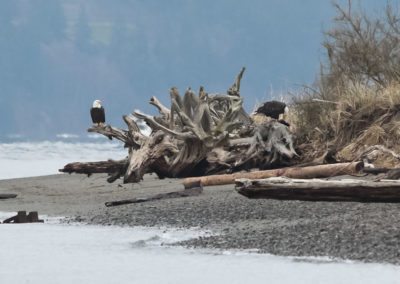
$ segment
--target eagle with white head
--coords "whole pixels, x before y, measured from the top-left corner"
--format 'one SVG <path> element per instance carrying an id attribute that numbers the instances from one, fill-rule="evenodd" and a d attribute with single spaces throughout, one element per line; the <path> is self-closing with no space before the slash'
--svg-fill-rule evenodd
<path id="1" fill-rule="evenodd" d="M 97 124 L 99 126 L 104 124 L 105 122 L 105 112 L 103 106 L 100 104 L 103 103 L 99 100 L 95 100 L 91 109 L 90 112 L 93 124 Z"/>
<path id="2" fill-rule="evenodd" d="M 255 112 L 255 114 L 262 114 L 266 116 L 277 120 L 281 123 L 287 126 L 291 126 L 290 125 L 286 120 L 286 116 L 288 115 L 289 109 L 285 103 L 283 102 L 272 100 L 274 101 L 268 101 L 266 102 L 258 108 Z"/>

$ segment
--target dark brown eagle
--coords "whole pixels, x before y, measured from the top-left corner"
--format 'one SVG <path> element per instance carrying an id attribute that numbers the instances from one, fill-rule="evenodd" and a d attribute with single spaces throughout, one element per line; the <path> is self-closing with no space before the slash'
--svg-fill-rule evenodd
<path id="1" fill-rule="evenodd" d="M 285 103 L 277 101 L 267 101 L 255 111 L 258 114 L 263 114 L 267 116 L 275 119 L 279 119 L 279 115 L 282 114 L 283 114 L 288 111 L 288 109 Z"/>

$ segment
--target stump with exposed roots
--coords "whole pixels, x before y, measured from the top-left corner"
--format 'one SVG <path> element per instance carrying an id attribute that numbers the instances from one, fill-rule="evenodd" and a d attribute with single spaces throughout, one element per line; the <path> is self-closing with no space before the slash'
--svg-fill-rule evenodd
<path id="1" fill-rule="evenodd" d="M 243 99 L 240 95 L 240 84 L 245 68 L 242 69 L 226 94 L 208 94 L 202 86 L 197 94 L 189 87 L 182 97 L 176 87 L 170 89 L 171 107 L 166 107 L 155 97 L 150 98 L 150 103 L 158 109 L 160 115 L 152 116 L 137 112 L 122 117 L 128 128 L 124 130 L 107 125 L 90 127 L 88 131 L 97 133 L 120 140 L 128 150 L 128 156 L 125 160 L 90 163 L 74 163 L 66 165 L 61 171 L 70 173 L 74 172 L 87 174 L 103 172 L 110 175 L 108 181 L 112 182 L 123 176 L 123 183 L 130 183 L 139 182 L 145 173 L 155 173 L 161 178 L 167 177 L 174 178 L 236 172 L 242 170 L 274 168 L 288 165 L 296 153 L 293 146 L 292 137 L 287 126 L 273 119 L 260 124 L 255 122 L 245 111 L 242 105 Z M 144 135 L 136 123 L 137 119 L 142 120 L 152 129 L 150 136 Z"/>

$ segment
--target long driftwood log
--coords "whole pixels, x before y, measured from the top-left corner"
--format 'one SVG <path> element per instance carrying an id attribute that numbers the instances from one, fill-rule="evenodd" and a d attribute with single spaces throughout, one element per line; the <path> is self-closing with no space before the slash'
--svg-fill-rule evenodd
<path id="1" fill-rule="evenodd" d="M 261 124 L 255 123 L 242 107 L 243 99 L 240 95 L 240 85 L 245 69 L 243 67 L 226 94 L 208 94 L 202 86 L 196 94 L 190 87 L 181 95 L 176 87 L 170 88 L 170 106 L 165 106 L 155 97 L 151 97 L 150 104 L 157 108 L 159 115 L 153 116 L 137 112 L 122 117 L 129 128 L 125 131 L 108 125 L 102 126 L 94 126 L 88 129 L 89 132 L 95 132 L 123 142 L 128 151 L 127 159 L 114 167 L 110 165 L 95 164 L 85 165 L 81 164 L 67 165 L 61 172 L 72 172 L 88 174 L 98 172 L 108 172 L 111 176 L 108 180 L 112 182 L 122 176 L 124 183 L 139 182 L 145 173 L 154 172 L 161 178 L 166 177 L 174 178 L 236 172 L 241 170 L 274 168 L 290 165 L 293 158 L 297 155 L 294 149 L 292 136 L 287 126 L 274 119 Z M 144 135 L 137 123 L 138 119 L 144 121 L 152 130 L 150 136 Z"/>
<path id="2" fill-rule="evenodd" d="M 238 193 L 249 198 L 260 198 L 286 200 L 323 201 L 346 201 L 369 202 L 400 202 L 400 181 L 394 180 L 371 181 L 351 179 L 335 180 L 330 180 L 312 179 L 308 180 L 300 179 L 293 179 L 282 177 L 271 178 L 258 180 L 240 179 L 236 180 L 236 189 Z"/>
<path id="3" fill-rule="evenodd" d="M 261 171 L 245 172 L 241 172 L 232 174 L 216 175 L 212 175 L 208 176 L 187 178 L 183 180 L 184 188 L 190 188 L 194 185 L 200 184 L 202 186 L 222 185 L 229 184 L 234 184 L 236 179 L 240 179 L 244 178 L 249 179 L 259 179 L 283 176 L 291 178 L 302 178 L 304 179 L 329 177 L 341 175 L 354 175 L 363 169 L 363 162 L 353 162 L 351 163 L 343 163 L 323 165 L 304 167 L 291 167 L 279 169 Z"/>
<path id="4" fill-rule="evenodd" d="M 95 162 L 89 162 L 85 163 L 79 162 L 70 163 L 65 165 L 63 169 L 59 169 L 60 172 L 72 174 L 71 173 L 85 174 L 89 176 L 95 173 L 105 173 L 109 174 L 108 182 L 113 182 L 123 176 L 128 164 L 127 158 L 123 160 L 116 161 L 112 160 Z"/>
<path id="5" fill-rule="evenodd" d="M 64 168 L 59 170 L 60 172 L 69 173 L 89 174 L 88 175 L 95 173 L 114 173 L 118 171 L 122 171 L 123 168 L 127 162 L 127 160 L 113 161 L 115 160 L 107 160 L 109 161 L 89 162 L 86 163 L 82 162 L 78 162 L 70 163 L 64 166 Z"/>

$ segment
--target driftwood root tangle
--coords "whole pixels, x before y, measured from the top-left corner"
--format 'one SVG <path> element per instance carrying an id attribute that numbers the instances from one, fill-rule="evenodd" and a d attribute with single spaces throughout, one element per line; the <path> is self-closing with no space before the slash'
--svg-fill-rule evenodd
<path id="1" fill-rule="evenodd" d="M 400 181 L 387 180 L 381 181 L 369 181 L 352 179 L 334 180 L 327 180 L 313 179 L 309 180 L 299 179 L 293 179 L 281 177 L 270 178 L 258 180 L 240 179 L 236 180 L 236 189 L 238 193 L 249 198 L 258 198 L 288 200 L 319 201 L 344 201 L 367 202 L 400 202 Z"/>
<path id="2" fill-rule="evenodd" d="M 108 125 L 94 126 L 88 130 L 123 142 L 128 151 L 128 158 L 123 162 L 110 165 L 90 164 L 86 165 L 80 164 L 68 165 L 60 171 L 90 174 L 97 172 L 106 172 L 111 174 L 110 183 L 122 176 L 124 183 L 139 182 L 145 173 L 155 172 L 160 178 L 167 177 L 174 178 L 236 172 L 241 170 L 258 169 L 265 169 L 290 165 L 292 159 L 297 155 L 294 149 L 292 136 L 287 126 L 274 119 L 262 124 L 256 124 L 243 108 L 243 99 L 240 95 L 240 87 L 245 68 L 242 68 L 231 86 L 225 94 L 208 94 L 202 85 L 196 94 L 189 86 L 182 96 L 176 87 L 170 88 L 170 106 L 165 106 L 155 97 L 151 97 L 150 104 L 157 108 L 159 115 L 153 116 L 137 112 L 122 117 L 129 128 L 125 131 Z M 149 137 L 142 133 L 139 121 L 145 122 L 152 130 Z"/>

